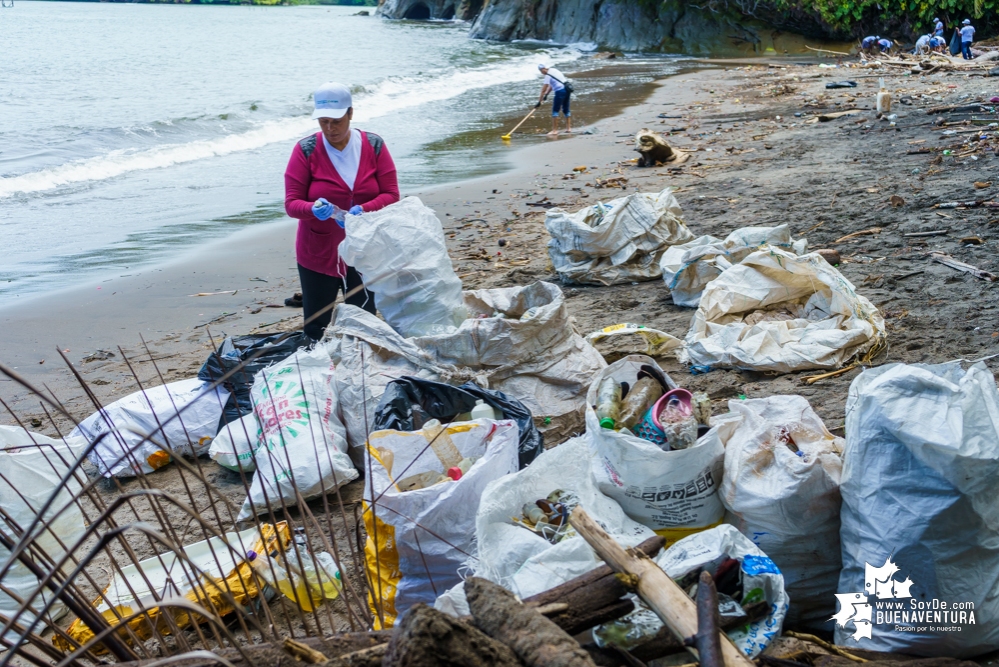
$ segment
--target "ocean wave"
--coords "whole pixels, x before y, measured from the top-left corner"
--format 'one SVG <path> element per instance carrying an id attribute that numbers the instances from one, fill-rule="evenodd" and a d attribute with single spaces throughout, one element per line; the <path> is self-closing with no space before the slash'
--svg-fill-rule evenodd
<path id="1" fill-rule="evenodd" d="M 308 114 L 262 122 L 251 129 L 212 138 L 139 149 L 118 149 L 95 157 L 78 160 L 36 171 L 0 179 L 0 199 L 19 194 L 39 193 L 74 184 L 111 179 L 133 172 L 163 168 L 194 161 L 262 148 L 270 144 L 299 138 L 316 127 Z M 577 50 L 553 50 L 546 53 L 534 53 L 496 64 L 449 72 L 429 77 L 390 77 L 375 85 L 366 86 L 355 97 L 355 121 L 362 122 L 421 105 L 451 99 L 473 90 L 530 80 L 537 77 L 536 62 L 539 57 L 565 62 L 582 56 Z"/>

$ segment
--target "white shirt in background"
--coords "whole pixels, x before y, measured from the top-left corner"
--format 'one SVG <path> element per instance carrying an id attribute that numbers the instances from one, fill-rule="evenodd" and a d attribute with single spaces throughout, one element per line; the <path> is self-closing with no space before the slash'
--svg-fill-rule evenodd
<path id="1" fill-rule="evenodd" d="M 550 67 L 547 74 L 545 76 L 544 82 L 551 87 L 555 93 L 564 89 L 564 86 L 562 82 L 566 81 L 565 77 L 560 71 L 553 67 Z"/>
<path id="2" fill-rule="evenodd" d="M 349 189 L 353 190 L 359 166 L 361 151 L 361 139 L 360 130 L 351 127 L 350 138 L 343 151 L 338 150 L 330 144 L 323 134 L 323 139 L 326 150 L 332 164 Z"/>

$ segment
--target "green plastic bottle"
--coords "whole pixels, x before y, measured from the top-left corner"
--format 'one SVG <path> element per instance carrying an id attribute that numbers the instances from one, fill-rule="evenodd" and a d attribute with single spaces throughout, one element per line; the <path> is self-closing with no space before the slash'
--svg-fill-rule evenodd
<path id="1" fill-rule="evenodd" d="M 613 429 L 619 416 L 621 405 L 621 387 L 619 383 L 611 377 L 605 377 L 598 386 L 596 413 L 597 417 L 602 428 Z"/>

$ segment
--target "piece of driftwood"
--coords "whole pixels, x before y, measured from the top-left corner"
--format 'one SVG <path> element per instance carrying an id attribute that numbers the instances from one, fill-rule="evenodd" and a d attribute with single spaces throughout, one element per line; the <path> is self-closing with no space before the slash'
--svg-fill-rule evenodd
<path id="1" fill-rule="evenodd" d="M 725 663 L 722 656 L 721 635 L 718 620 L 718 598 L 714 580 L 709 572 L 703 571 L 700 575 L 696 597 L 697 619 L 697 631 L 694 637 L 694 644 L 697 649 L 700 667 L 724 667 Z"/>
<path id="2" fill-rule="evenodd" d="M 286 652 L 297 660 L 312 664 L 324 665 L 329 662 L 329 658 L 320 651 L 300 642 L 290 638 L 285 638 L 282 643 L 282 647 Z"/>
<path id="3" fill-rule="evenodd" d="M 839 238 L 832 243 L 840 243 L 860 236 L 869 235 L 874 235 L 879 234 L 883 229 L 879 227 L 875 227 L 855 232 Z"/>
<path id="4" fill-rule="evenodd" d="M 636 592 L 677 636 L 685 638 L 695 635 L 697 631 L 697 613 L 694 603 L 686 594 L 663 570 L 644 554 L 634 550 L 626 551 L 591 518 L 582 507 L 577 507 L 570 516 L 570 523 L 577 532 L 612 569 L 631 578 Z M 754 664 L 744 656 L 727 637 L 719 635 L 723 664 L 727 667 L 750 667 Z"/>
<path id="5" fill-rule="evenodd" d="M 860 109 L 850 109 L 848 110 L 838 111 L 821 114 L 817 116 L 818 122 L 827 122 L 841 117 L 859 114 L 863 111 Z"/>
<path id="6" fill-rule="evenodd" d="M 497 584 L 478 577 L 469 577 L 464 584 L 466 597 L 475 625 L 492 638 L 508 646 L 526 667 L 596 667 L 588 655 L 573 638 L 551 621 L 532 608 L 524 605 L 509 591 Z"/>
<path id="7" fill-rule="evenodd" d="M 933 251 L 928 254 L 931 260 L 942 264 L 956 270 L 968 273 L 978 278 L 988 281 L 997 281 L 996 275 L 960 261 L 944 253 L 937 251 Z"/>
<path id="8" fill-rule="evenodd" d="M 455 667 L 522 667 L 520 662 L 510 647 L 491 638 L 469 622 L 451 617 L 424 604 L 418 604 L 411 607 L 396 626 L 385 653 L 384 665 L 388 667 L 435 667 L 445 663 L 441 656 L 446 656 L 446 664 Z"/>
<path id="9" fill-rule="evenodd" d="M 630 592 L 625 582 L 605 564 L 591 571 L 553 588 L 524 600 L 525 605 L 536 608 L 569 634 L 572 635 L 621 617 L 634 610 L 634 603 L 622 597 Z M 659 552 L 665 544 L 665 538 L 657 536 L 640 543 L 636 548 L 651 557 Z M 564 608 L 557 611 L 541 610 L 555 604 L 565 604 Z"/>

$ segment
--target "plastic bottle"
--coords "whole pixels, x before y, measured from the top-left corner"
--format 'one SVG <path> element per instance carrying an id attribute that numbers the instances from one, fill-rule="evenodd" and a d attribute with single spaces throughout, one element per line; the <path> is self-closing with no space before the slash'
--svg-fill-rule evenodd
<path id="1" fill-rule="evenodd" d="M 890 114 L 892 98 L 891 100 L 891 94 L 885 87 L 884 79 L 881 77 L 879 91 L 877 95 L 876 106 L 877 112 L 881 114 Z"/>
<path id="2" fill-rule="evenodd" d="M 478 399 L 475 406 L 471 411 L 471 417 L 473 420 L 480 419 L 485 419 L 496 420 L 500 418 L 496 413 L 496 410 L 490 405 L 486 403 L 482 399 Z"/>
<path id="3" fill-rule="evenodd" d="M 391 475 L 391 473 L 394 463 L 394 453 L 390 450 L 386 448 L 376 448 L 380 459 L 387 473 Z"/>
<path id="4" fill-rule="evenodd" d="M 258 575 L 271 587 L 277 590 L 283 595 L 297 604 L 306 612 L 312 611 L 314 607 L 304 581 L 300 576 L 296 578 L 284 567 L 280 564 L 278 559 L 266 554 L 259 554 L 252 550 L 247 553 L 247 560 L 254 572 Z"/>
<path id="5" fill-rule="evenodd" d="M 422 431 L 423 435 L 446 470 L 459 465 L 463 457 L 451 439 L 449 434 L 439 420 L 433 419 L 425 423 Z"/>
<path id="6" fill-rule="evenodd" d="M 649 377 L 643 377 L 637 382 L 623 399 L 616 425 L 619 428 L 626 428 L 630 429 L 641 420 L 643 416 L 663 394 L 663 389 L 659 382 Z"/>
<path id="7" fill-rule="evenodd" d="M 619 383 L 612 377 L 605 377 L 598 386 L 596 412 L 597 417 L 602 428 L 613 429 L 620 413 L 621 405 L 621 388 Z"/>

